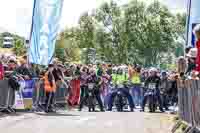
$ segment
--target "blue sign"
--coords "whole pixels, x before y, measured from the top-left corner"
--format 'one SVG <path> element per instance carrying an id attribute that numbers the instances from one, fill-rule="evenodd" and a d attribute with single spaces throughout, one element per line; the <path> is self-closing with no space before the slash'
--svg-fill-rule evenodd
<path id="1" fill-rule="evenodd" d="M 28 80 L 24 81 L 20 81 L 25 83 L 24 89 L 23 87 L 22 94 L 23 98 L 32 98 L 33 96 L 33 91 L 35 88 L 35 81 L 33 80 Z"/>
<path id="2" fill-rule="evenodd" d="M 29 54 L 29 62 L 32 63 L 42 65 L 48 65 L 51 61 L 53 57 L 55 49 L 55 43 L 57 34 L 59 27 L 59 21 L 61 17 L 62 8 L 63 4 L 63 0 L 34 0 L 34 6 L 33 10 L 32 23 L 30 39 Z"/>

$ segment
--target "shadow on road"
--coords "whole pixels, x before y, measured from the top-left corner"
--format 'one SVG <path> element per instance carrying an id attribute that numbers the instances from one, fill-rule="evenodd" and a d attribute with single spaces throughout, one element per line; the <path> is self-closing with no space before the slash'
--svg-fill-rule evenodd
<path id="1" fill-rule="evenodd" d="M 79 115 L 67 114 L 53 113 L 49 113 L 45 114 L 41 113 L 36 113 L 37 115 L 44 116 L 67 116 L 65 117 L 70 116 L 81 116 Z"/>
<path id="2" fill-rule="evenodd" d="M 11 113 L 3 112 L 5 113 L 0 112 L 0 118 L 2 118 L 8 116 L 21 116 L 23 114 L 19 113 Z"/>

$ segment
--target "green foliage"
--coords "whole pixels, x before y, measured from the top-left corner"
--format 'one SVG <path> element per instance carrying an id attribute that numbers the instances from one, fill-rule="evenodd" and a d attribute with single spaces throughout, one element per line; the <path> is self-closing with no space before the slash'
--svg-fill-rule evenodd
<path id="1" fill-rule="evenodd" d="M 60 36 L 59 40 L 57 40 L 56 44 L 55 53 L 56 57 L 60 59 L 63 62 L 75 62 L 73 61 L 79 62 L 80 60 L 80 48 L 78 46 L 78 41 L 76 41 L 76 33 L 79 33 L 75 31 L 77 30 L 73 28 L 70 29 L 67 29 L 64 31 L 60 33 L 59 38 Z"/>
<path id="2" fill-rule="evenodd" d="M 92 18 L 92 16 L 91 16 L 87 13 L 85 13 L 80 17 L 79 22 L 79 31 L 78 29 L 79 33 L 78 32 L 77 36 L 80 42 L 79 47 L 82 48 L 94 48 L 94 32 L 95 28 L 94 30 L 95 26 L 94 28 L 94 22 Z"/>
<path id="3" fill-rule="evenodd" d="M 18 56 L 24 55 L 26 52 L 26 48 L 24 44 L 24 40 L 26 40 L 24 38 L 14 34 L 7 32 L 3 32 L 5 33 L 1 33 L 0 36 L 0 47 L 3 47 L 3 36 L 7 35 L 8 36 L 12 36 L 14 39 L 14 45 L 13 49 L 14 53 Z"/>
<path id="4" fill-rule="evenodd" d="M 18 56 L 21 56 L 25 54 L 26 52 L 26 48 L 25 48 L 23 40 L 17 39 L 16 38 L 15 44 L 13 48 L 14 53 Z"/>
<path id="5" fill-rule="evenodd" d="M 99 8 L 95 9 L 92 13 L 86 12 L 81 15 L 78 26 L 74 28 L 70 29 L 66 29 L 64 32 L 64 39 L 67 40 L 67 46 L 78 48 L 95 48 L 98 56 L 103 61 L 110 61 L 115 64 L 126 63 L 137 63 L 141 64 L 145 66 L 160 65 L 164 62 L 166 64 L 170 64 L 173 62 L 173 58 L 171 56 L 168 58 L 164 58 L 164 55 L 170 55 L 178 57 L 178 56 L 183 55 L 183 49 L 185 25 L 186 14 L 172 14 L 168 9 L 168 8 L 157 1 L 155 1 L 149 5 L 147 5 L 143 2 L 135 0 L 131 0 L 128 4 L 124 5 L 118 5 L 115 1 L 107 2 L 103 3 Z M 83 56 L 82 59 L 87 60 L 88 56 Z M 87 51 L 85 51 L 84 55 L 88 55 Z M 182 40 L 181 42 L 176 40 Z"/>

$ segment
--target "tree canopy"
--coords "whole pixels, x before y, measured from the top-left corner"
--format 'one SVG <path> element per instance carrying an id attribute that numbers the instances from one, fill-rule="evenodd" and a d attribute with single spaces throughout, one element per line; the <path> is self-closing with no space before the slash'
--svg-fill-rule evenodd
<path id="1" fill-rule="evenodd" d="M 124 5 L 120 5 L 116 2 L 113 1 L 104 3 L 99 7 L 91 12 L 86 12 L 81 15 L 79 21 L 78 26 L 71 28 L 67 28 L 61 33 L 63 36 L 61 41 L 57 42 L 57 46 L 61 47 L 59 43 L 64 43 L 62 48 L 72 51 L 80 50 L 86 48 L 95 48 L 97 57 L 99 57 L 101 61 L 108 61 L 117 64 L 126 63 L 124 64 L 131 63 L 129 64 L 137 63 L 145 66 L 160 65 L 163 61 L 168 62 L 174 57 L 182 55 L 183 53 L 185 23 L 186 15 L 184 14 L 172 14 L 167 7 L 156 1 L 148 5 L 143 2 L 135 0 L 133 0 L 128 3 Z M 66 56 L 72 60 L 79 60 L 81 55 L 80 52 L 76 52 L 68 53 L 65 49 Z M 172 55 L 167 57 L 166 55 Z M 89 56 L 83 56 L 86 58 Z M 70 57 L 74 56 L 75 58 Z M 84 54 L 88 54 L 87 52 Z"/>

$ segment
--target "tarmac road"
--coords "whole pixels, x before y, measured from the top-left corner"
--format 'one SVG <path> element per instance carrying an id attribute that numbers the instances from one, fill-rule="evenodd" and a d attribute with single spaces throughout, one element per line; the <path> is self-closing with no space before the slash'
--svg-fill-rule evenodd
<path id="1" fill-rule="evenodd" d="M 169 133 L 174 123 L 172 121 L 172 116 L 168 114 L 154 113 L 155 114 L 136 112 L 97 112 L 91 113 L 87 112 L 69 111 L 63 111 L 61 112 L 48 114 L 42 113 L 17 113 L 16 115 L 0 117 L 0 132 L 3 133 Z"/>

